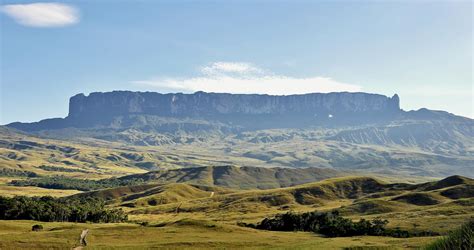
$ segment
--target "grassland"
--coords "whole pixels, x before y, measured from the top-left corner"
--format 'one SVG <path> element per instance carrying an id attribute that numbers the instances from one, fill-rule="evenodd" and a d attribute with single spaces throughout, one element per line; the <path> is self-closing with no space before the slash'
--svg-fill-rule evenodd
<path id="1" fill-rule="evenodd" d="M 207 249 L 212 248 L 232 248 L 236 249 L 249 248 L 305 249 L 340 249 L 347 246 L 358 247 L 381 247 L 416 248 L 422 246 L 436 238 L 430 237 L 422 237 L 403 239 L 387 237 L 375 237 L 367 236 L 339 238 L 335 239 L 327 238 L 312 233 L 298 232 L 275 232 L 258 230 L 204 221 L 187 219 L 162 227 L 146 227 L 128 223 L 114 224 L 49 223 L 40 223 L 45 227 L 43 232 L 31 232 L 31 226 L 39 223 L 32 221 L 0 221 L 0 245 L 1 249 L 28 248 L 72 248 L 78 245 L 79 235 L 83 229 L 90 229 L 87 248 L 96 249 L 108 249 L 112 248 L 131 249 L 154 248 L 170 248 L 174 249 L 191 248 Z"/>

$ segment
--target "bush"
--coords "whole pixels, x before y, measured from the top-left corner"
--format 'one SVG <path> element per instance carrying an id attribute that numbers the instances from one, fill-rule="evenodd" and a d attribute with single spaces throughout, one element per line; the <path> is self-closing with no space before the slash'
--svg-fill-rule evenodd
<path id="1" fill-rule="evenodd" d="M 39 231 L 43 230 L 43 226 L 38 224 L 32 226 L 32 231 Z"/>

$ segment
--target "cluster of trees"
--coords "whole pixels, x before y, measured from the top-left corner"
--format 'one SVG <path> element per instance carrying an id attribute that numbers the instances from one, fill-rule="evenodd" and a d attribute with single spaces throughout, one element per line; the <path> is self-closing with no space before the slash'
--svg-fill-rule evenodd
<path id="1" fill-rule="evenodd" d="M 54 198 L 49 196 L 37 197 L 16 196 L 12 198 L 4 197 L 0 196 L 0 220 L 33 220 L 49 222 L 55 221 L 62 222 L 92 222 L 99 223 L 122 222 L 127 220 L 127 215 L 120 209 L 107 209 L 103 200 L 97 198 L 87 197 L 80 197 Z"/>
<path id="2" fill-rule="evenodd" d="M 31 179 L 19 180 L 13 180 L 8 184 L 15 186 L 35 186 L 44 188 L 55 189 L 73 189 L 83 191 L 89 191 L 122 186 L 144 184 L 143 180 L 137 179 L 122 179 L 114 178 L 98 180 L 92 180 L 71 178 L 63 176 L 54 176 L 52 177 L 43 177 Z"/>
<path id="3" fill-rule="evenodd" d="M 439 235 L 439 233 L 428 231 L 423 231 L 411 232 L 398 228 L 392 229 L 388 229 L 385 227 L 388 221 L 377 218 L 372 220 L 368 220 L 362 219 L 356 222 L 340 216 L 338 211 L 336 210 L 329 212 L 311 212 L 299 214 L 290 212 L 283 214 L 279 214 L 273 218 L 266 218 L 258 224 L 239 223 L 242 226 L 252 227 L 258 229 L 277 231 L 307 231 L 322 234 L 331 237 L 358 236 L 359 235 L 385 236 L 398 237 L 400 238 L 416 236 L 430 236 Z"/>
<path id="4" fill-rule="evenodd" d="M 330 212 L 312 212 L 297 214 L 289 212 L 285 214 L 280 214 L 273 218 L 266 218 L 254 227 L 260 229 L 278 231 L 309 231 L 322 234 L 331 237 L 347 236 L 366 235 L 375 235 L 373 236 L 385 235 L 386 230 L 385 226 L 388 222 L 387 220 L 375 219 L 371 221 L 362 219 L 358 222 L 354 222 L 339 215 L 338 211 L 334 211 Z"/>

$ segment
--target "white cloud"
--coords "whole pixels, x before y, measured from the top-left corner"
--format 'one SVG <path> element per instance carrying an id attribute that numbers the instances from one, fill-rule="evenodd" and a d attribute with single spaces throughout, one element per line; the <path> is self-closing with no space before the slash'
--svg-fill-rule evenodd
<path id="1" fill-rule="evenodd" d="M 235 62 L 216 62 L 206 66 L 202 67 L 201 72 L 207 75 L 213 75 L 230 74 L 234 73 L 235 74 L 248 74 L 263 73 L 263 71 L 249 63 Z"/>
<path id="2" fill-rule="evenodd" d="M 1 11 L 14 19 L 18 23 L 25 26 L 36 27 L 58 27 L 70 25 L 77 23 L 79 20 L 79 12 L 76 8 L 69 5 L 58 3 L 33 3 L 29 4 L 17 4 L 1 6 Z"/>
<path id="3" fill-rule="evenodd" d="M 201 68 L 200 76 L 182 78 L 176 77 L 161 77 L 145 80 L 133 81 L 132 83 L 148 87 L 152 87 L 158 89 L 171 91 L 192 92 L 199 91 L 214 92 L 237 93 L 251 93 L 264 94 L 285 95 L 292 94 L 340 92 L 344 91 L 353 92 L 361 91 L 361 86 L 339 82 L 331 78 L 318 76 L 301 78 L 275 74 L 271 72 L 266 71 L 248 63 L 222 62 L 217 62 Z"/>

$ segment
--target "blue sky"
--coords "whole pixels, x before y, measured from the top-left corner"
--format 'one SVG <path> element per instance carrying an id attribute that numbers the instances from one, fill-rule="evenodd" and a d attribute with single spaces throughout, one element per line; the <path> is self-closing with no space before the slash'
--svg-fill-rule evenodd
<path id="1" fill-rule="evenodd" d="M 98 91 L 127 90 L 173 92 L 193 92 L 197 90 L 220 92 L 285 94 L 310 92 L 359 91 L 392 95 L 397 92 L 400 96 L 402 109 L 409 110 L 425 107 L 445 111 L 474 118 L 472 44 L 473 36 L 472 1 L 319 1 L 111 1 L 65 1 L 36 5 L 23 5 L 38 2 L 3 0 L 0 15 L 1 35 L 1 103 L 0 124 L 16 121 L 35 121 L 46 118 L 67 116 L 69 98 L 73 94 Z"/>

